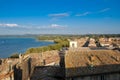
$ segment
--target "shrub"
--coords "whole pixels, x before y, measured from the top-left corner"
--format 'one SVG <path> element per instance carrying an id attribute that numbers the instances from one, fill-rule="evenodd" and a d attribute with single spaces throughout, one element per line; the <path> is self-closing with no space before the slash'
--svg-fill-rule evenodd
<path id="1" fill-rule="evenodd" d="M 19 54 L 17 53 L 13 54 L 9 57 L 12 58 L 19 58 Z"/>
<path id="2" fill-rule="evenodd" d="M 69 45 L 69 41 L 68 43 L 67 39 L 55 39 L 55 41 L 53 42 L 57 43 L 52 45 L 46 46 L 35 48 L 31 48 L 26 51 L 27 54 L 32 53 L 39 53 L 51 50 L 59 50 L 63 47 L 68 47 Z"/>

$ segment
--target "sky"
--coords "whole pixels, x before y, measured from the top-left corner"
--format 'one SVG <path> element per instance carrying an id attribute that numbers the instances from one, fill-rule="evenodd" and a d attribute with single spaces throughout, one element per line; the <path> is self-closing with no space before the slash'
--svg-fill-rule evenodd
<path id="1" fill-rule="evenodd" d="M 32 34 L 120 34 L 120 0 L 0 0 L 0 35 L 5 35 Z"/>

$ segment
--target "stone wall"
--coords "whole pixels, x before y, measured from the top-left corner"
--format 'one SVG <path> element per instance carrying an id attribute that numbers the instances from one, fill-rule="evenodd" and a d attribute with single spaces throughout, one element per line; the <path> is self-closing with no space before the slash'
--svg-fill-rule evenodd
<path id="1" fill-rule="evenodd" d="M 28 80 L 30 76 L 31 70 L 31 58 L 27 58 L 23 60 L 22 60 L 21 64 L 19 64 L 15 66 L 14 67 L 14 76 L 15 80 Z"/>
<path id="2" fill-rule="evenodd" d="M 89 76 L 80 77 L 68 78 L 65 80 L 120 80 L 120 72 L 116 73 L 112 73 L 106 74 L 95 75 Z"/>
<path id="3" fill-rule="evenodd" d="M 31 59 L 30 58 L 22 62 L 22 68 L 21 66 L 22 70 L 22 80 L 27 80 L 29 78 L 31 69 Z"/>

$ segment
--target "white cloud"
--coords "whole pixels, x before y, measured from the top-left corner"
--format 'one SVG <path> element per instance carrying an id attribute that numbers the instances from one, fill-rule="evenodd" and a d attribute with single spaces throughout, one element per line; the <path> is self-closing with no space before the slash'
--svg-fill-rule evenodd
<path id="1" fill-rule="evenodd" d="M 25 25 L 11 24 L 5 24 L 1 23 L 3 24 L 0 23 L 0 27 L 13 28 L 23 29 L 27 30 L 25 29 L 30 30 L 50 30 L 59 29 L 63 29 L 67 27 L 66 25 L 62 25 L 54 24 L 46 25 L 42 26 L 38 25 Z"/>
<path id="2" fill-rule="evenodd" d="M 61 25 L 55 24 L 51 24 L 50 28 L 54 28 L 61 29 L 68 27 L 65 25 Z"/>
<path id="3" fill-rule="evenodd" d="M 99 10 L 95 12 L 86 12 L 79 14 L 74 15 L 76 16 L 85 16 L 91 14 L 95 14 L 102 13 L 106 12 L 110 10 L 110 8 L 106 8 Z"/>
<path id="4" fill-rule="evenodd" d="M 31 26 L 27 27 L 29 26 L 25 26 L 23 27 L 24 26 L 18 28 L 21 28 L 34 30 L 51 30 L 62 29 L 67 28 L 67 25 L 63 25 L 55 24 L 48 24 L 50 25 L 45 25 L 41 26 L 39 25 L 35 26 Z"/>
<path id="5" fill-rule="evenodd" d="M 0 24 L 1 27 L 18 27 L 20 25 L 16 24 L 6 24 L 2 23 L 4 24 Z"/>
<path id="6" fill-rule="evenodd" d="M 100 9 L 99 13 L 105 12 L 110 10 L 110 8 L 105 8 L 101 10 Z"/>
<path id="7" fill-rule="evenodd" d="M 50 14 L 47 16 L 54 17 L 66 17 L 71 15 L 68 13 L 57 13 L 55 14 Z"/>
<path id="8" fill-rule="evenodd" d="M 53 28 L 57 28 L 62 27 L 60 25 L 56 24 L 51 24 L 52 29 Z"/>
<path id="9" fill-rule="evenodd" d="M 85 12 L 81 14 L 77 14 L 76 16 L 85 16 L 91 14 L 91 12 Z"/>

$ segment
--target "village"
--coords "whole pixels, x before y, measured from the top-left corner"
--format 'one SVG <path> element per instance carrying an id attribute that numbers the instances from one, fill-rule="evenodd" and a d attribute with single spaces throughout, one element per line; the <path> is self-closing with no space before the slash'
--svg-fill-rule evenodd
<path id="1" fill-rule="evenodd" d="M 68 39 L 69 43 L 69 47 L 64 47 L 60 50 L 53 50 L 40 53 L 34 53 L 26 55 L 19 54 L 19 58 L 12 58 L 0 59 L 0 80 L 120 80 L 120 38 L 99 38 L 99 40 L 94 39 L 94 38 L 85 37 L 83 38 L 76 39 L 78 38 L 72 39 Z"/>

